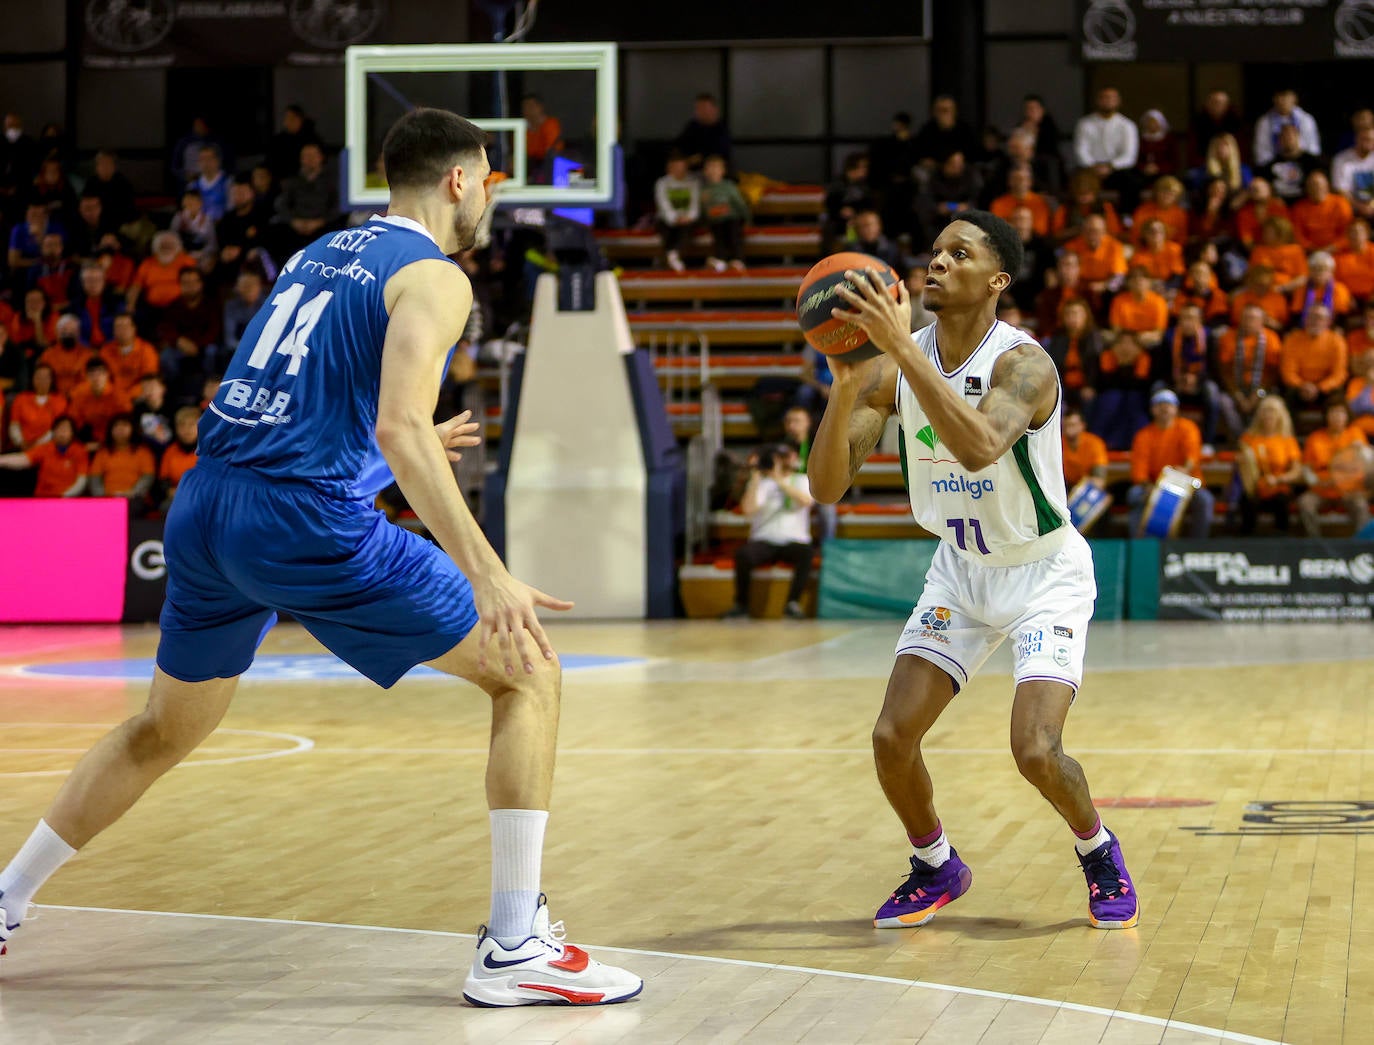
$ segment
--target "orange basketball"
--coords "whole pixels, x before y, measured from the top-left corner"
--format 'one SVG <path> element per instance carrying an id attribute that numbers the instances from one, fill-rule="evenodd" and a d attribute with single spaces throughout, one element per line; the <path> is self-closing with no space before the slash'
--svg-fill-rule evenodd
<path id="1" fill-rule="evenodd" d="M 798 322 L 808 343 L 823 354 L 841 359 L 849 363 L 859 362 L 879 354 L 879 350 L 870 344 L 867 334 L 854 323 L 834 318 L 831 314 L 832 309 L 852 310 L 853 306 L 835 291 L 842 286 L 854 287 L 845 279 L 845 271 L 876 269 L 895 300 L 899 295 L 897 273 L 887 264 L 878 258 L 858 252 L 842 252 L 825 258 L 812 267 L 803 280 L 798 293 L 796 308 Z"/>

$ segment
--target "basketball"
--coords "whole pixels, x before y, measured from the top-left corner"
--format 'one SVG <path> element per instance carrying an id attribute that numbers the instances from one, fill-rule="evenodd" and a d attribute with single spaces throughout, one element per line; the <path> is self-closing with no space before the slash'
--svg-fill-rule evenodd
<path id="1" fill-rule="evenodd" d="M 812 267 L 803 280 L 798 292 L 796 307 L 797 319 L 808 343 L 819 352 L 854 364 L 880 354 L 878 349 L 869 343 L 868 335 L 854 323 L 834 318 L 831 313 L 834 308 L 852 311 L 852 305 L 837 293 L 837 288 L 847 285 L 854 289 L 845 278 L 845 272 L 851 270 L 877 269 L 895 299 L 898 295 L 898 275 L 890 266 L 878 258 L 858 252 L 843 252 L 826 257 Z"/>

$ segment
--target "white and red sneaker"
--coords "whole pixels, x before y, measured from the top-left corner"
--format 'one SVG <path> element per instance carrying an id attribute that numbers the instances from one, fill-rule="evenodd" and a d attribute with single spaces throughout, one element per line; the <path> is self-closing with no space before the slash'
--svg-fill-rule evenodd
<path id="1" fill-rule="evenodd" d="M 507 950 L 488 935 L 485 925 L 480 931 L 473 966 L 464 983 L 463 996 L 470 1003 L 481 1008 L 544 1004 L 571 1005 L 613 1004 L 631 999 L 642 991 L 643 981 L 631 972 L 593 960 L 583 949 L 564 942 L 564 929 L 562 921 L 550 925 L 546 899 L 541 896 L 529 937 L 516 947 Z"/>

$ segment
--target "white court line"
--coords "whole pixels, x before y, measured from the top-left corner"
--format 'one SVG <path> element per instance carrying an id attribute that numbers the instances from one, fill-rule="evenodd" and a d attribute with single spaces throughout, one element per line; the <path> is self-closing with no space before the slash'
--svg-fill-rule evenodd
<path id="1" fill-rule="evenodd" d="M 252 750 L 226 757 L 182 761 L 172 768 L 236 764 L 278 758 L 311 751 L 316 743 L 310 738 L 286 733 L 221 727 L 214 732 L 218 734 L 289 741 L 292 747 L 261 750 Z M 22 728 L 79 729 L 96 729 L 107 731 L 114 726 L 110 723 L 0 723 L 0 733 L 7 729 Z M 65 769 L 22 771 L 0 771 L 0 778 L 13 778 L 67 776 L 71 770 Z M 22 753 L 31 749 L 16 749 Z"/>
<path id="2" fill-rule="evenodd" d="M 1166 1030 L 1182 1030 L 1223 1041 L 1246 1043 L 1250 1045 L 1283 1045 L 1282 1042 L 1154 1016 L 1052 999 L 916 980 L 755 961 L 631 948 L 597 946 L 596 950 L 685 961 L 693 961 L 909 987 L 1095 1015 L 1158 1027 Z M 475 934 L 354 924 L 176 912 L 165 912 L 62 905 L 34 904 L 41 909 L 210 920 L 418 935 L 455 939 L 476 940 Z"/>

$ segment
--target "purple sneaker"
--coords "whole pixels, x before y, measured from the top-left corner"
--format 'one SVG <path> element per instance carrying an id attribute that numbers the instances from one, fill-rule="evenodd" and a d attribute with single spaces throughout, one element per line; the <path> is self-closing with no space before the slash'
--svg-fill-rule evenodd
<path id="1" fill-rule="evenodd" d="M 1124 860 L 1118 839 L 1109 831 L 1109 840 L 1085 856 L 1078 855 L 1088 885 L 1090 920 L 1091 926 L 1102 929 L 1122 929 L 1135 927 L 1138 921 L 1138 898 Z"/>
<path id="2" fill-rule="evenodd" d="M 957 852 L 951 849 L 949 859 L 938 868 L 932 867 L 913 855 L 910 859 L 911 874 L 880 908 L 874 918 L 875 928 L 908 928 L 924 925 L 933 918 L 937 910 L 964 894 L 970 888 L 972 875 L 967 865 L 957 856 Z"/>

